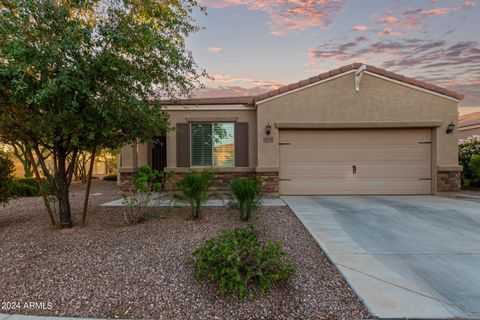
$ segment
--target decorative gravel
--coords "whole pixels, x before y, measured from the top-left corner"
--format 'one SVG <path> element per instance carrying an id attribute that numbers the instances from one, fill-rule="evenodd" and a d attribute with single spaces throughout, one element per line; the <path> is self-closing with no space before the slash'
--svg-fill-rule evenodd
<path id="1" fill-rule="evenodd" d="M 0 313 L 73 316 L 77 317 L 165 319 L 369 319 L 369 313 L 291 211 L 286 207 L 266 207 L 259 210 L 258 227 L 266 230 L 266 236 L 281 241 L 297 269 L 297 273 L 288 281 L 279 284 L 262 296 L 241 300 L 231 295 L 220 295 L 213 283 L 195 281 L 193 268 L 185 263 L 193 249 L 200 245 L 204 237 L 213 236 L 223 229 L 239 226 L 238 214 L 225 208 L 204 208 L 201 221 L 189 221 L 187 209 L 157 209 L 160 216 L 134 226 L 124 226 L 121 208 L 103 208 L 99 204 L 118 199 L 121 193 L 112 182 L 95 181 L 92 186 L 92 194 L 103 193 L 92 197 L 87 227 L 60 230 L 49 227 L 41 198 L 23 198 L 14 200 L 7 206 L 0 209 L 0 302 L 4 307 L 15 302 L 16 308 L 0 309 Z M 79 216 L 83 197 L 83 185 L 73 185 L 71 199 L 73 211 Z M 37 304 L 25 307 L 25 302 Z"/>

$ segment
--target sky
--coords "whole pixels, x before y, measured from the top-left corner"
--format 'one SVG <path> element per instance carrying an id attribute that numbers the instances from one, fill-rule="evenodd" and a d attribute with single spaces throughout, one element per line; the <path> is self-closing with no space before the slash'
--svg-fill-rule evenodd
<path id="1" fill-rule="evenodd" d="M 200 4 L 206 8 L 206 15 L 197 10 L 193 15 L 201 30 L 187 39 L 187 48 L 191 50 L 198 65 L 209 73 L 211 79 L 204 79 L 205 88 L 194 93 L 198 97 L 208 97 L 250 95 L 265 92 L 353 62 L 366 63 L 454 90 L 465 95 L 465 99 L 461 104 L 461 114 L 480 110 L 480 4 L 475 0 L 200 0 Z"/>

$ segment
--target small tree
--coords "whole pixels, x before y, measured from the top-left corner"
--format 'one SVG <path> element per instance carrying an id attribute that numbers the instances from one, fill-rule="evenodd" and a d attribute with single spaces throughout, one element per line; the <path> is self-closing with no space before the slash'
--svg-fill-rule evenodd
<path id="1" fill-rule="evenodd" d="M 212 183 L 212 174 L 209 170 L 204 170 L 200 173 L 193 171 L 186 172 L 182 178 L 182 179 L 177 182 L 176 186 L 179 192 L 173 196 L 176 202 L 176 203 L 189 205 L 191 211 L 191 215 L 194 220 L 200 218 L 201 208 L 202 206 L 212 195 L 207 192 Z"/>
<path id="2" fill-rule="evenodd" d="M 14 171 L 15 169 L 13 162 L 9 158 L 7 154 L 3 152 L 0 152 L 0 204 L 4 205 L 8 202 L 11 196 L 10 188 L 12 184 Z"/>
<path id="3" fill-rule="evenodd" d="M 260 179 L 256 177 L 246 178 L 248 179 L 242 179 L 235 177 L 230 181 L 229 186 L 233 199 L 229 204 L 230 208 L 239 210 L 240 214 L 240 220 L 245 221 L 249 221 L 251 216 L 251 212 L 255 210 L 261 203 L 261 193 L 262 183 Z"/>
<path id="4" fill-rule="evenodd" d="M 149 209 L 148 209 L 151 204 L 153 193 L 157 193 L 162 191 L 165 183 L 171 176 L 171 173 L 165 174 L 156 170 L 152 170 L 148 165 L 140 167 L 133 180 L 133 193 L 131 196 L 123 195 L 123 202 L 126 206 L 124 213 L 124 218 L 127 224 L 135 224 L 143 221 Z"/>
<path id="5" fill-rule="evenodd" d="M 92 153 L 92 164 L 95 159 L 96 151 L 105 148 L 117 149 L 127 144 L 147 141 L 170 130 L 168 120 L 158 100 L 164 96 L 172 97 L 188 94 L 198 83 L 198 78 L 205 73 L 198 71 L 191 55 L 185 48 L 185 38 L 198 29 L 191 19 L 192 10 L 198 5 L 195 0 L 164 1 L 160 0 L 108 0 L 69 1 L 65 0 L 5 0 L 0 3 L 0 137 L 5 142 L 19 141 L 31 147 L 44 174 L 53 189 L 58 202 L 60 226 L 70 227 L 72 223 L 69 195 L 69 189 L 79 153 L 86 151 Z M 53 170 L 48 169 L 42 147 L 50 152 L 53 162 Z M 82 221 L 85 222 L 90 182 L 88 182 Z M 91 164 L 89 171 L 89 178 L 93 169 Z"/>

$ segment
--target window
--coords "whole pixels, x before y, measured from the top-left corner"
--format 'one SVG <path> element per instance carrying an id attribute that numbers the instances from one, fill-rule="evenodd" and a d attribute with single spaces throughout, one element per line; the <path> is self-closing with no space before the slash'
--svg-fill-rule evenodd
<path id="1" fill-rule="evenodd" d="M 201 124 L 191 124 L 191 162 L 192 166 L 197 166 L 230 167 L 234 167 L 234 123 L 205 123 Z"/>

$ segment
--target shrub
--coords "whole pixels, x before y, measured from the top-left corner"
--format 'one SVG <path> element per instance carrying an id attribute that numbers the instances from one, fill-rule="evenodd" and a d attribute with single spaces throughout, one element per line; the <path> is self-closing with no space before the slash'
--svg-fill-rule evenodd
<path id="1" fill-rule="evenodd" d="M 239 210 L 240 214 L 240 219 L 244 221 L 249 221 L 251 216 L 251 212 L 256 209 L 261 202 L 261 191 L 262 185 L 261 180 L 256 177 L 242 179 L 235 177 L 230 181 L 229 186 L 230 191 L 232 195 L 233 199 L 229 204 L 230 208 Z"/>
<path id="2" fill-rule="evenodd" d="M 11 197 L 11 185 L 13 180 L 13 176 L 15 168 L 13 163 L 5 153 L 0 152 L 0 204 L 6 204 Z"/>
<path id="3" fill-rule="evenodd" d="M 134 177 L 133 182 L 133 194 L 129 198 L 127 195 L 123 195 L 123 202 L 126 206 L 124 213 L 124 219 L 127 224 L 136 224 L 141 222 L 145 219 L 149 212 L 149 205 L 152 199 L 153 192 L 162 192 L 165 181 L 171 176 L 171 173 L 164 175 L 164 173 L 156 170 L 153 170 L 147 165 L 142 166 Z"/>
<path id="4" fill-rule="evenodd" d="M 103 181 L 117 181 L 117 175 L 115 174 L 109 174 L 111 175 L 107 175 L 102 178 Z"/>
<path id="5" fill-rule="evenodd" d="M 217 237 L 206 239 L 204 245 L 194 251 L 192 263 L 196 271 L 197 280 L 213 280 L 217 282 L 221 293 L 235 293 L 241 298 L 247 296 L 251 298 L 258 292 L 262 294 L 273 286 L 275 282 L 286 279 L 295 272 L 295 268 L 283 250 L 280 243 L 270 241 L 263 243 L 259 238 L 258 233 L 253 226 L 246 227 L 223 231 Z"/>
<path id="6" fill-rule="evenodd" d="M 199 219 L 202 205 L 212 196 L 208 194 L 208 190 L 212 183 L 212 174 L 209 170 L 204 170 L 200 173 L 193 171 L 186 172 L 180 181 L 177 182 L 176 187 L 180 193 L 175 194 L 174 197 L 176 203 L 185 204 L 189 206 L 191 210 L 192 219 Z"/>
<path id="7" fill-rule="evenodd" d="M 32 197 L 41 196 L 40 186 L 38 180 L 34 178 L 15 178 L 12 182 L 11 187 L 10 185 L 10 190 L 12 197 Z M 52 194 L 53 193 L 51 189 L 48 185 L 47 179 L 41 179 L 41 183 L 43 184 L 45 192 L 48 194 Z"/>
<path id="8" fill-rule="evenodd" d="M 475 168 L 475 163 L 470 164 L 473 158 L 480 155 L 480 136 L 473 136 L 466 139 L 459 141 L 459 163 L 463 166 L 462 181 L 462 185 L 465 187 L 480 187 L 480 173 Z"/>

